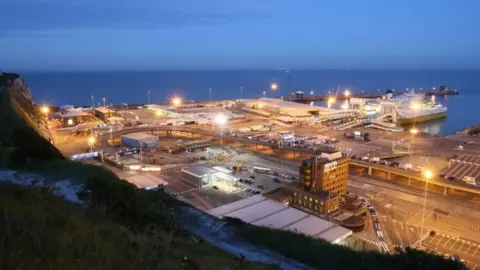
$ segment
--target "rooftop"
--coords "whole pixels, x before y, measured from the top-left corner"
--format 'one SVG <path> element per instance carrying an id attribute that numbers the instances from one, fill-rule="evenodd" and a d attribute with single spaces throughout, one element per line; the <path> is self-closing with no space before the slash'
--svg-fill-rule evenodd
<path id="1" fill-rule="evenodd" d="M 351 235 L 352 231 L 320 218 L 309 214 L 275 201 L 270 200 L 260 195 L 256 195 L 210 210 L 209 213 L 220 218 L 226 216 L 240 219 L 250 224 L 278 229 L 294 231 L 308 235 L 314 238 L 322 239 L 332 243 L 337 243 Z"/>
<path id="2" fill-rule="evenodd" d="M 212 174 L 217 172 L 217 171 L 211 168 L 204 166 L 200 165 L 198 166 L 194 166 L 187 168 L 182 168 L 182 171 L 193 176 L 198 177 L 203 177 L 208 174 Z"/>
<path id="3" fill-rule="evenodd" d="M 115 112 L 115 111 L 107 107 L 98 107 L 94 109 L 97 111 L 103 113 L 111 113 Z"/>
<path id="4" fill-rule="evenodd" d="M 89 114 L 85 112 L 81 111 L 68 111 L 68 112 L 61 114 L 58 115 L 63 118 L 75 117 L 88 116 Z"/>
<path id="5" fill-rule="evenodd" d="M 122 137 L 135 139 L 139 140 L 146 139 L 158 138 L 156 136 L 145 133 L 132 133 L 128 134 L 122 135 Z"/>
<path id="6" fill-rule="evenodd" d="M 312 112 L 320 114 L 328 114 L 338 112 L 338 110 L 319 106 L 313 106 L 305 104 L 278 99 L 266 98 L 260 99 L 250 99 L 244 100 L 247 106 L 252 107 L 252 106 L 261 104 L 261 106 L 265 106 L 273 109 L 277 109 L 281 115 L 282 114 L 294 117 L 296 116 L 300 117 L 305 116 L 311 116 Z"/>

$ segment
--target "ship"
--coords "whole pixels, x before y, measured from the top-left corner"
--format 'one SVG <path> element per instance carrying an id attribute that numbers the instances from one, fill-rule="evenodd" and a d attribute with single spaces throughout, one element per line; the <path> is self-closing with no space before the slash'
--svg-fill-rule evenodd
<path id="1" fill-rule="evenodd" d="M 447 116 L 447 107 L 439 103 L 435 102 L 435 96 L 432 96 L 431 100 L 426 100 L 424 94 L 417 94 L 412 91 L 410 92 L 392 99 L 392 100 L 397 102 L 397 123 L 402 124 L 410 124 L 429 121 L 437 119 L 444 118 Z"/>

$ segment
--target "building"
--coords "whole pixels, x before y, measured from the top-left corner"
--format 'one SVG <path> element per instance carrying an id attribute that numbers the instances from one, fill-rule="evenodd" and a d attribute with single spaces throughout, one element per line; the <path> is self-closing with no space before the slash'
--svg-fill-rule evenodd
<path id="1" fill-rule="evenodd" d="M 66 111 L 62 113 L 58 113 L 54 116 L 60 120 L 62 127 L 75 126 L 79 125 L 79 124 L 95 120 L 95 118 L 90 114 L 80 110 L 69 110 L 71 111 Z"/>
<path id="2" fill-rule="evenodd" d="M 300 188 L 288 187 L 282 187 L 271 191 L 264 194 L 264 196 L 268 198 L 276 201 L 293 207 L 312 214 L 317 215 L 323 216 L 335 211 L 339 209 L 339 196 L 323 191 L 318 191 L 310 192 Z"/>
<path id="3" fill-rule="evenodd" d="M 329 192 L 334 195 L 342 195 L 346 194 L 348 177 L 348 166 L 351 159 L 349 158 L 343 157 L 341 152 L 332 152 L 330 153 L 323 153 L 303 161 L 300 170 L 300 187 L 307 191 L 313 192 L 320 191 L 324 191 Z"/>
<path id="4" fill-rule="evenodd" d="M 212 168 L 200 165 L 181 169 L 182 173 L 182 179 L 191 183 L 198 187 L 211 186 L 215 186 L 221 190 L 228 192 L 235 192 L 240 190 L 241 186 L 237 185 L 238 178 L 233 176 L 231 170 L 216 166 Z"/>
<path id="5" fill-rule="evenodd" d="M 113 117 L 118 116 L 116 111 L 113 110 L 107 107 L 99 107 L 94 109 L 94 115 L 100 119 L 104 121 L 107 121 L 107 119 Z"/>
<path id="6" fill-rule="evenodd" d="M 156 136 L 144 133 L 132 133 L 130 134 L 122 135 L 121 138 L 121 144 L 128 147 L 133 148 L 156 148 L 158 145 L 158 137 Z"/>
<path id="7" fill-rule="evenodd" d="M 274 229 L 285 230 L 303 234 L 318 239 L 322 239 L 331 243 L 341 244 L 345 238 L 352 234 L 352 231 L 333 223 L 318 217 L 291 207 L 282 203 L 268 199 L 261 195 L 256 195 L 215 208 L 209 211 L 209 214 L 219 218 L 227 217 L 236 218 L 253 225 L 266 227 Z"/>

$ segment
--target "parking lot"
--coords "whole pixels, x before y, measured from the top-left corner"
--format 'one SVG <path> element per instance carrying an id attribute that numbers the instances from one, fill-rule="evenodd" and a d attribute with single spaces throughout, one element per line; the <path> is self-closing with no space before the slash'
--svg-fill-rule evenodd
<path id="1" fill-rule="evenodd" d="M 427 251 L 434 252 L 439 254 L 448 256 L 452 257 L 459 256 L 461 260 L 465 260 L 469 269 L 480 269 L 480 243 L 478 242 L 468 241 L 460 238 L 452 237 L 448 235 L 439 233 L 433 236 L 429 236 L 423 241 L 423 245 L 427 248 Z"/>

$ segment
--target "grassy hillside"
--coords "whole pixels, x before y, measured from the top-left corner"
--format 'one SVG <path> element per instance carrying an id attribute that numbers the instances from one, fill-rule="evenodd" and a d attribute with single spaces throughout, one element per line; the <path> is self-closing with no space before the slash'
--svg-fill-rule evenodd
<path id="1" fill-rule="evenodd" d="M 100 212 L 79 207 L 51 194 L 48 190 L 22 187 L 17 185 L 0 183 L 0 240 L 0 269 L 9 270 L 20 269 L 24 270 L 47 269 L 116 269 L 120 270 L 143 269 L 270 269 L 267 265 L 244 262 L 208 244 L 184 234 L 176 232 L 174 227 L 169 230 L 162 230 L 155 226 L 145 229 L 128 229 L 111 219 L 110 215 Z M 131 224 L 139 224 L 137 220 Z"/>

